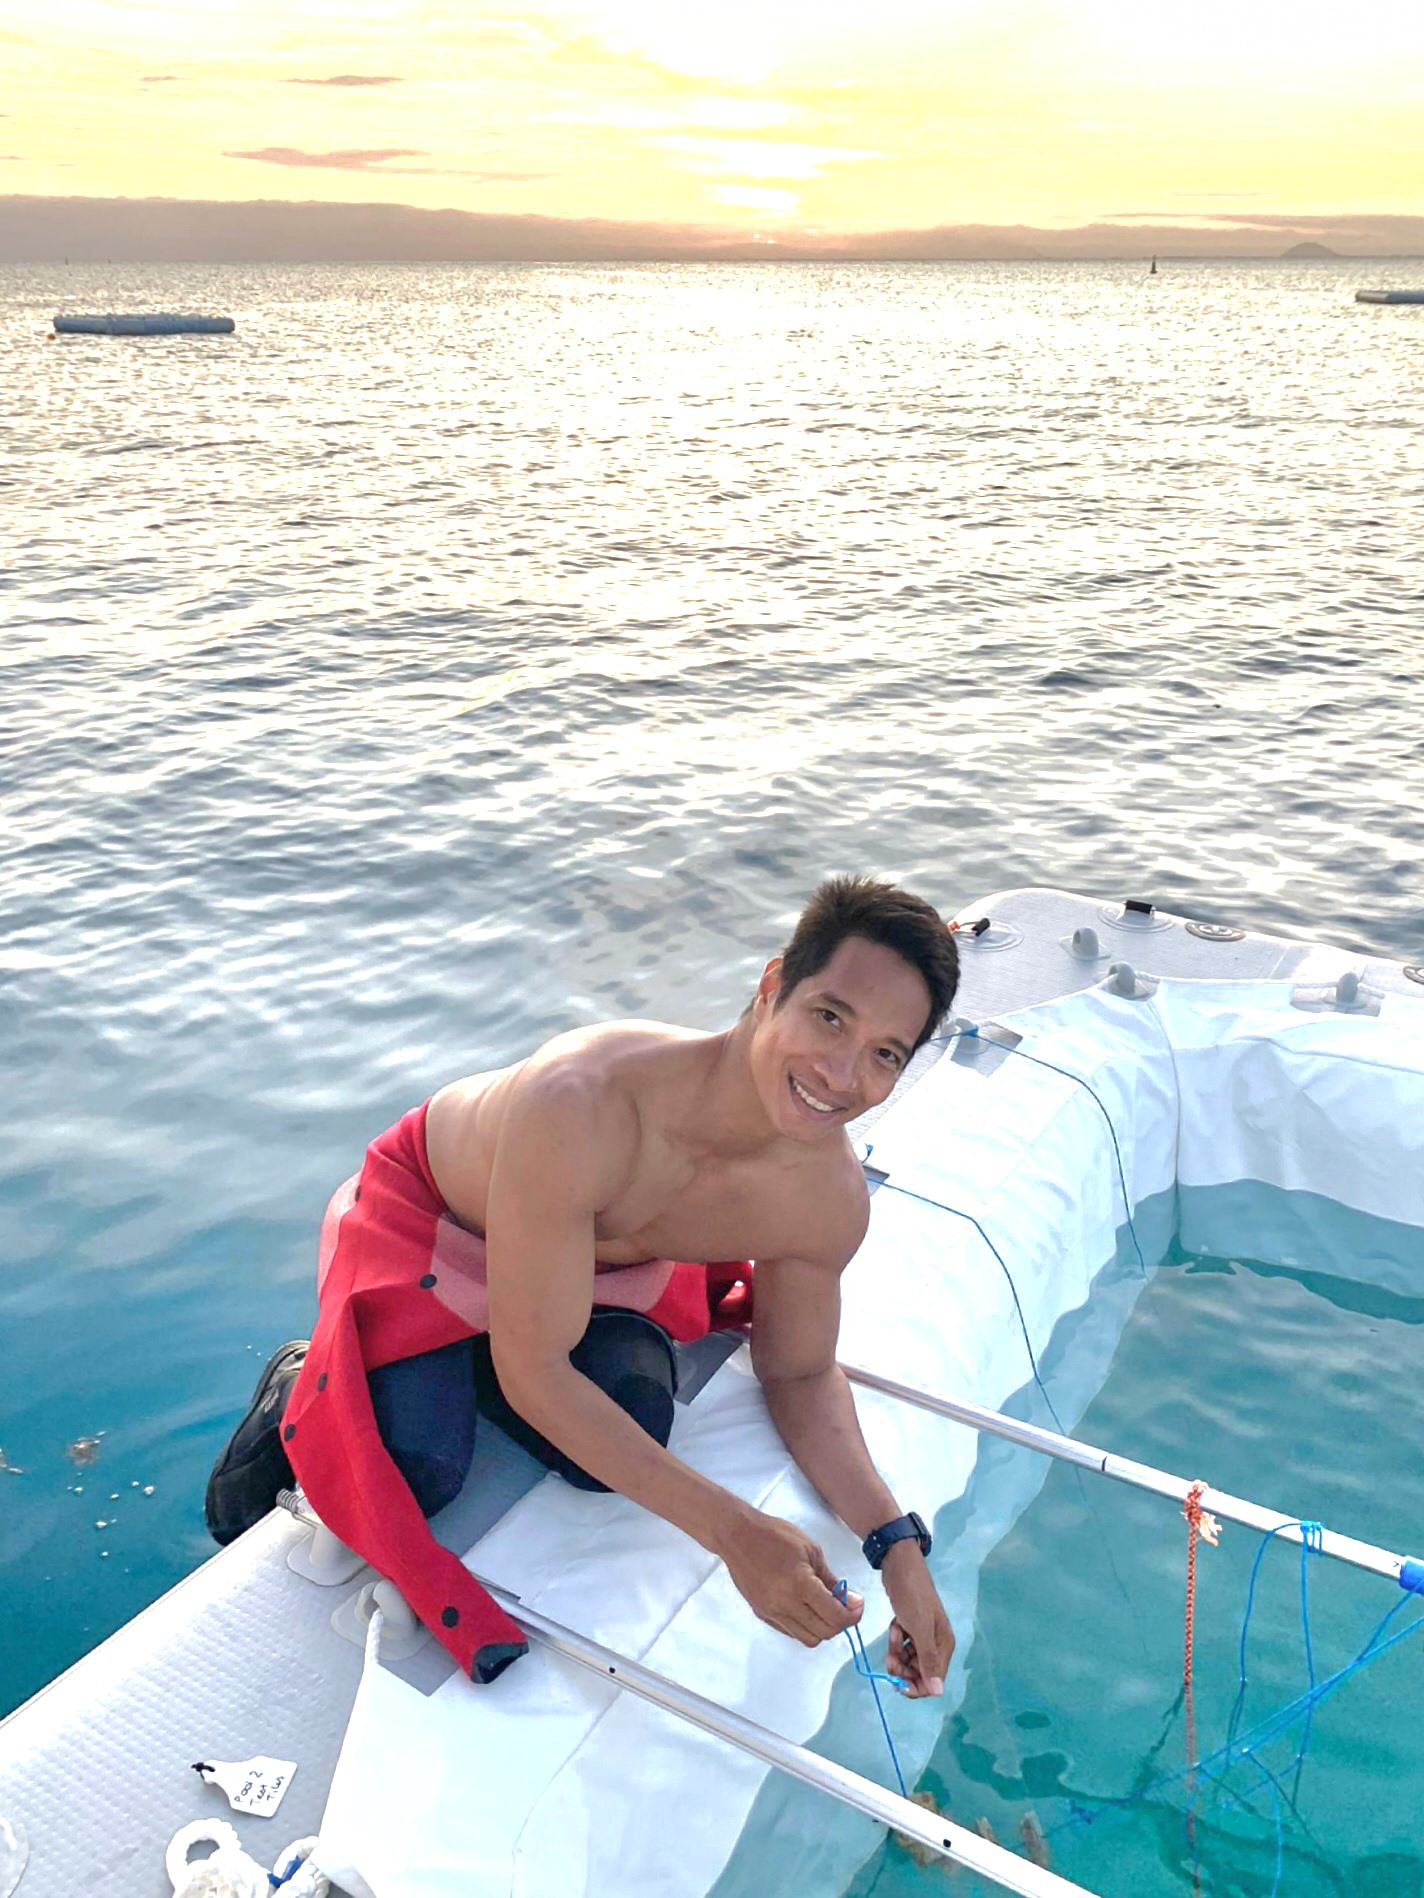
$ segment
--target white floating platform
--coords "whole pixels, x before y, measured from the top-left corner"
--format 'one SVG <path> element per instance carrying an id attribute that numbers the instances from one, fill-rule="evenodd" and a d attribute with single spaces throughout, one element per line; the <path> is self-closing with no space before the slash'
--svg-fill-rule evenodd
<path id="1" fill-rule="evenodd" d="M 1416 1233 L 1424 1228 L 1424 968 L 1045 889 L 1002 892 L 960 912 L 991 925 L 963 935 L 959 1016 L 995 1032 L 922 1050 L 889 1104 L 854 1130 L 870 1144 L 871 1229 L 845 1280 L 840 1357 L 923 1390 L 1001 1410 L 1030 1380 L 1025 1341 L 1005 1278 L 964 1212 L 974 1215 L 1009 1265 L 1036 1354 L 1068 1313 L 1093 1314 L 1054 1379 L 1055 1404 L 1069 1431 L 1101 1384 L 1141 1279 L 1120 1269 L 1124 1179 L 1150 1269 L 1179 1219 L 1183 1244 L 1230 1249 L 1191 1190 L 1244 1179 L 1328 1199 Z M 304 1578 L 308 1528 L 275 1512 L 0 1724 L 0 1814 L 26 1828 L 31 1858 L 15 1898 L 170 1898 L 163 1851 L 178 1828 L 203 1814 L 226 1817 L 261 1864 L 290 1840 L 320 1832 L 317 1862 L 359 1898 L 706 1898 L 732 1859 L 759 1867 L 748 1889 L 830 1898 L 879 1842 L 874 1823 L 827 1800 L 815 1836 L 765 1823 L 782 1781 L 743 1755 L 538 1646 L 488 1689 L 471 1686 L 431 1640 L 362 1674 L 351 1606 L 371 1572 Z M 565 1486 L 482 1422 L 471 1480 L 435 1526 L 440 1539 L 530 1608 L 801 1746 L 815 1739 L 848 1658 L 843 1642 L 804 1652 L 754 1620 L 713 1558 L 644 1510 Z M 888 1610 L 855 1545 L 790 1463 L 737 1340 L 710 1340 L 689 1355 L 672 1448 L 720 1482 L 805 1528 L 866 1597 L 865 1636 L 883 1636 Z M 963 1426 L 867 1389 L 856 1400 L 873 1453 L 897 1494 L 928 1517 L 966 1493 L 979 1443 Z M 975 1501 L 975 1526 L 932 1558 L 967 1652 L 980 1566 L 1035 1491 L 1022 1485 Z M 276 1823 L 228 1813 L 190 1764 L 260 1754 L 298 1762 Z M 920 1773 L 963 1673 L 956 1665 L 945 1704 L 889 1708 L 908 1777 Z M 1419 1296 L 1417 1246 L 1331 1266 Z M 886 1777 L 883 1741 L 868 1714 L 861 1772 Z M 1010 1042 L 1065 1073 L 1014 1056 Z"/>
<path id="2" fill-rule="evenodd" d="M 53 319 L 54 333 L 117 336 L 133 336 L 191 334 L 229 334 L 235 331 L 235 321 L 231 317 L 160 313 L 110 314 L 97 315 L 73 315 L 57 314 Z"/>

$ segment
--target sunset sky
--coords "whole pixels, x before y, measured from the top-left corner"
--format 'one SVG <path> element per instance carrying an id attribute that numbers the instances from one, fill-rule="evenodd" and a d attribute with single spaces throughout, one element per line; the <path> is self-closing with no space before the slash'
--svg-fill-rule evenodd
<path id="1" fill-rule="evenodd" d="M 867 231 L 969 221 L 1055 225 L 1144 213 L 1176 222 L 1237 212 L 1419 212 L 1424 205 L 1424 11 L 1419 0 L 1360 0 L 1347 8 L 1306 0 L 951 0 L 611 0 L 483 8 L 456 0 L 44 0 L 0 30 L 0 193 L 379 201 L 474 211 L 707 223 L 735 229 Z"/>

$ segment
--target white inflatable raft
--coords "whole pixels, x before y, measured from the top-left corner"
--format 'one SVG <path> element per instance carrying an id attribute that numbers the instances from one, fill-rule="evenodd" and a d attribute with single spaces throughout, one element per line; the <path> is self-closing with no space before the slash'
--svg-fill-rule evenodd
<path id="1" fill-rule="evenodd" d="M 781 1834 L 742 1881 L 734 1855 L 773 1758 L 796 1771 L 850 1659 L 842 1642 L 807 1654 L 754 1621 L 717 1562 L 623 1498 L 577 1493 L 487 1430 L 464 1495 L 436 1524 L 443 1539 L 554 1636 L 486 1689 L 458 1677 L 429 1638 L 402 1639 L 395 1601 L 378 1660 L 361 1675 L 371 1579 L 295 1516 L 275 1512 L 0 1726 L 0 1814 L 25 1826 L 32 1851 L 18 1898 L 68 1898 L 72 1891 L 167 1898 L 163 1851 L 179 1825 L 223 1806 L 192 1775 L 192 1761 L 269 1755 L 299 1764 L 277 1822 L 236 1818 L 246 1848 L 265 1865 L 287 1838 L 320 1833 L 315 1859 L 346 1891 L 383 1898 L 694 1898 L 783 1888 L 833 1898 L 883 1836 L 874 1799 L 827 1800 L 815 1838 Z M 873 1191 L 871 1232 L 846 1277 L 840 1356 L 883 1382 L 1002 1410 L 1030 1387 L 1028 1348 L 1053 1360 L 1053 1402 L 1069 1430 L 1099 1386 L 1143 1276 L 1125 1231 L 1127 1201 L 1149 1270 L 1171 1239 L 1224 1252 L 1247 1249 L 1241 1234 L 1209 1230 L 1221 1199 L 1194 1191 L 1244 1180 L 1329 1199 L 1392 1224 L 1402 1243 L 1325 1265 L 1415 1293 L 1424 1197 L 1424 971 L 1392 962 L 1045 890 L 1016 890 L 964 911 L 990 925 L 965 945 L 960 1015 L 982 1031 L 924 1051 L 865 1137 Z M 743 1347 L 696 1347 L 672 1445 L 687 1461 L 812 1533 L 867 1600 L 865 1637 L 883 1635 L 888 1612 L 854 1542 L 799 1477 L 769 1423 Z M 857 1401 L 873 1452 L 899 1496 L 928 1516 L 962 1497 L 973 1473 L 979 1438 L 957 1421 L 882 1390 L 861 1389 Z M 933 1557 L 949 1609 L 968 1646 L 979 1566 L 1029 1497 L 1005 1494 Z M 924 1766 L 946 1708 L 904 1703 L 889 1710 L 907 1777 Z M 1019 1858 L 980 1869 L 1025 1894 L 1067 1893 L 1065 1883 Z M 869 1719 L 859 1773 L 885 1781 L 883 1739 Z M 1060 1320 L 1087 1306 L 1070 1349 L 1047 1349 Z M 616 1683 L 655 1680 L 659 1706 Z M 694 1725 L 694 1695 L 726 1714 Z M 1404 1564 L 1386 1553 L 1373 1565 L 1398 1579 Z"/>

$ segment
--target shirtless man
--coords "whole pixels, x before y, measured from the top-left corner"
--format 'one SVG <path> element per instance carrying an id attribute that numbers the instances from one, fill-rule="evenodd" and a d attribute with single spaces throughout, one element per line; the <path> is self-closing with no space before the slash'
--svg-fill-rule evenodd
<path id="1" fill-rule="evenodd" d="M 614 1490 L 662 1516 L 723 1560 L 737 1588 L 761 1620 L 810 1647 L 858 1620 L 860 1602 L 838 1603 L 824 1554 L 802 1530 L 745 1504 L 668 1451 L 672 1396 L 600 1363 L 589 1342 L 610 1316 L 642 1352 L 670 1304 L 631 1291 L 650 1261 L 756 1260 L 752 1358 L 773 1421 L 799 1467 L 878 1565 L 894 1612 L 887 1664 L 913 1694 L 940 1694 L 955 1640 L 927 1568 L 923 1524 L 905 1515 L 872 1464 L 836 1354 L 840 1277 L 868 1229 L 869 1195 L 844 1127 L 883 1099 L 953 1001 L 958 966 L 954 940 L 930 906 L 885 884 L 838 877 L 816 891 L 784 953 L 767 964 L 752 1004 L 729 1031 L 707 1034 L 642 1021 L 609 1024 L 558 1036 L 516 1066 L 454 1082 L 377 1143 L 324 1251 L 367 1257 L 328 1272 L 312 1354 L 280 1367 L 213 1473 L 208 1518 L 220 1540 L 223 1471 L 252 1464 L 238 1442 L 261 1413 L 270 1439 L 282 1413 L 285 1448 L 324 1521 L 402 1586 L 415 1609 L 479 1679 L 491 1679 L 523 1645 L 493 1623 L 470 1633 L 471 1596 L 449 1566 L 425 1588 L 413 1500 L 382 1488 L 380 1511 L 369 1505 L 387 1456 L 418 1493 L 409 1440 L 387 1388 L 420 1372 L 423 1433 L 447 1431 L 460 1405 L 470 1409 L 453 1454 L 457 1489 L 473 1449 L 472 1369 L 485 1408 L 582 1486 Z M 366 1425 L 323 1408 L 328 1377 L 364 1369 L 380 1440 L 373 1462 L 335 1465 Z M 435 1317 L 435 1349 L 394 1333 L 372 1345 L 383 1312 L 420 1309 Z M 417 1218 L 436 1221 L 400 1270 L 387 1270 Z M 479 1251 L 474 1270 L 452 1266 L 450 1226 Z"/>

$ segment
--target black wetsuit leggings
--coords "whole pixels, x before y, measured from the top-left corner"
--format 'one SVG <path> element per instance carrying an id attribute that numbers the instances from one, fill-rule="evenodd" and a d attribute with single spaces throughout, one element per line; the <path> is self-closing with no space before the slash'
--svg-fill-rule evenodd
<path id="1" fill-rule="evenodd" d="M 488 1335 L 480 1335 L 386 1365 L 369 1374 L 368 1381 L 378 1432 L 427 1518 L 454 1500 L 462 1487 L 473 1457 L 477 1419 L 481 1413 L 547 1466 L 578 1488 L 595 1492 L 607 1489 L 521 1418 L 507 1402 L 496 1378 Z M 672 1340 L 660 1326 L 642 1314 L 615 1307 L 595 1307 L 585 1334 L 570 1355 L 570 1361 L 662 1445 L 668 1444 L 674 1413 L 676 1362 Z"/>

